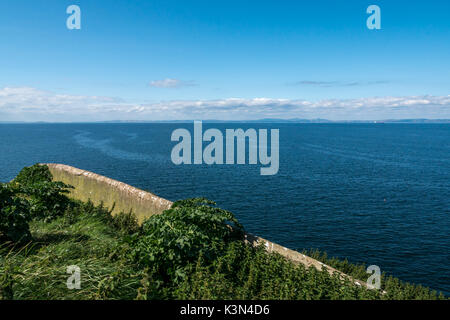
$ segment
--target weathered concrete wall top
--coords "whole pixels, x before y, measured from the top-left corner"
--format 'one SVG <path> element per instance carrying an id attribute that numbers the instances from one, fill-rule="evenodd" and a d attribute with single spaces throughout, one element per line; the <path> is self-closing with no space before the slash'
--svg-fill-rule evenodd
<path id="1" fill-rule="evenodd" d="M 154 214 L 160 214 L 165 210 L 171 208 L 172 202 L 148 192 L 139 189 L 118 181 L 87 171 L 61 164 L 46 164 L 49 168 L 55 181 L 61 181 L 75 187 L 70 194 L 74 199 L 85 201 L 91 200 L 95 204 L 103 203 L 106 207 L 111 209 L 114 206 L 113 214 L 121 212 L 128 212 L 131 210 L 135 213 L 141 223 L 147 218 Z M 268 252 L 275 252 L 281 255 L 295 263 L 303 264 L 307 267 L 314 267 L 319 270 L 326 268 L 329 273 L 338 273 L 341 277 L 349 280 L 360 286 L 368 286 L 365 282 L 355 279 L 337 270 L 303 254 L 256 236 L 246 233 L 245 238 L 246 242 L 254 246 L 260 245 L 264 245 Z"/>
<path id="2" fill-rule="evenodd" d="M 145 191 L 139 189 L 118 181 L 87 171 L 82 170 L 69 166 L 61 164 L 47 164 L 55 180 L 64 182 L 75 187 L 71 192 L 71 197 L 83 201 L 91 200 L 94 204 L 98 205 L 102 202 L 110 209 L 114 207 L 113 214 L 121 212 L 133 212 L 141 222 L 153 214 L 158 214 L 171 207 L 172 202 Z"/>

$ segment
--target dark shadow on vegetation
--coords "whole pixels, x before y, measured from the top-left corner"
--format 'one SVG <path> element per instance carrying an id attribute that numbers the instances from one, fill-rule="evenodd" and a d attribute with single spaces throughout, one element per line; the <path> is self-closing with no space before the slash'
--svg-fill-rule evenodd
<path id="1" fill-rule="evenodd" d="M 52 233 L 48 234 L 44 234 L 37 237 L 34 237 L 34 242 L 37 244 L 44 246 L 66 242 L 70 241 L 71 242 L 79 242 L 86 241 L 92 238 L 88 236 L 89 235 L 79 233 L 75 234 L 57 233 Z"/>

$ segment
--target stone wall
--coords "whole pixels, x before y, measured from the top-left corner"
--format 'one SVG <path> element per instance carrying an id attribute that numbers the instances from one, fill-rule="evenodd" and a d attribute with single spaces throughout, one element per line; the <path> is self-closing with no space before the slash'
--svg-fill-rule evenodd
<path id="1" fill-rule="evenodd" d="M 172 202 L 145 191 L 136 188 L 126 184 L 97 174 L 61 164 L 47 164 L 55 180 L 64 182 L 75 187 L 71 192 L 70 196 L 78 200 L 85 201 L 91 200 L 94 204 L 99 205 L 102 201 L 107 208 L 113 208 L 113 214 L 132 211 L 137 217 L 140 222 L 151 215 L 161 213 L 170 207 Z"/>

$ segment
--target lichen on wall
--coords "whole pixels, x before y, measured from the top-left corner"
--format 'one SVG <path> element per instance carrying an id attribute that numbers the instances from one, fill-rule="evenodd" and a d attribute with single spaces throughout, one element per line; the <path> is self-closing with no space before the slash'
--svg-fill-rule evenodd
<path id="1" fill-rule="evenodd" d="M 75 187 L 71 192 L 70 196 L 77 200 L 86 201 L 90 200 L 98 206 L 102 202 L 106 208 L 113 209 L 112 213 L 116 214 L 120 212 L 128 212 L 132 211 L 137 217 L 139 222 L 143 222 L 145 219 L 154 214 L 159 214 L 170 207 L 172 202 L 145 191 L 136 188 L 126 184 L 97 174 L 61 164 L 47 164 L 52 175 L 55 181 L 61 181 Z"/>

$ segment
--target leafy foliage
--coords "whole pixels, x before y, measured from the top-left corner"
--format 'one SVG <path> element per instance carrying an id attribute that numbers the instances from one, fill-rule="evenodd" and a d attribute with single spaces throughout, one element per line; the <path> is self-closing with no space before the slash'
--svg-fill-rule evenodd
<path id="1" fill-rule="evenodd" d="M 404 282 L 394 277 L 381 273 L 381 290 L 383 290 L 387 293 L 380 298 L 385 299 L 402 299 L 406 300 L 415 299 L 427 300 L 439 298 L 444 298 L 442 293 L 438 294 L 438 293 L 420 285 L 417 285 Z M 365 281 L 371 275 L 366 272 L 367 267 L 363 264 L 352 264 L 346 259 L 343 260 L 335 257 L 328 257 L 327 254 L 318 250 L 308 250 L 303 253 L 311 257 L 337 269 L 357 279 Z"/>
<path id="2" fill-rule="evenodd" d="M 224 251 L 227 242 L 242 237 L 242 227 L 231 212 L 214 207 L 214 202 L 202 198 L 179 201 L 173 204 L 172 208 L 159 215 L 154 215 L 144 222 L 141 234 L 133 237 L 130 242 L 133 249 L 129 256 L 141 266 L 148 267 L 161 282 L 170 279 L 176 282 L 181 281 L 186 275 L 186 266 L 196 261 L 201 254 L 207 263 L 212 261 Z"/>
<path id="3" fill-rule="evenodd" d="M 28 223 L 30 219 L 29 210 L 29 205 L 27 201 L 16 196 L 17 191 L 12 188 L 7 184 L 0 184 L 0 240 L 16 242 L 25 242 L 31 239 L 31 236 Z"/>
<path id="4" fill-rule="evenodd" d="M 325 270 L 319 271 L 313 267 L 309 269 L 302 265 L 296 265 L 276 253 L 267 253 L 263 247 L 253 248 L 239 241 L 234 241 L 228 246 L 227 251 L 210 265 L 205 265 L 201 256 L 189 275 L 175 291 L 175 298 L 180 299 L 276 299 L 292 300 L 299 299 L 305 300 L 318 299 L 372 299 L 380 297 L 378 292 L 355 286 L 347 281 L 340 279 L 338 275 L 331 275 Z"/>
<path id="5" fill-rule="evenodd" d="M 28 197 L 30 204 L 30 213 L 33 218 L 43 219 L 48 221 L 54 219 L 59 216 L 61 216 L 71 203 L 65 194 L 68 193 L 69 186 L 61 182 L 39 182 L 31 185 L 22 186 L 22 192 Z"/>
<path id="6" fill-rule="evenodd" d="M 21 170 L 14 180 L 17 183 L 23 185 L 32 185 L 36 183 L 47 182 L 51 182 L 53 178 L 47 166 L 38 164 L 36 164 L 30 167 L 26 167 Z"/>
<path id="7" fill-rule="evenodd" d="M 51 174 L 47 166 L 36 165 L 23 169 L 11 183 L 0 185 L 0 241 L 10 241 L 14 243 L 21 243 L 31 240 L 31 234 L 29 228 L 29 223 L 33 218 L 49 220 L 62 215 L 71 202 L 65 195 L 68 191 L 69 186 L 61 182 L 53 182 Z"/>
<path id="8" fill-rule="evenodd" d="M 58 216 L 61 216 L 67 208 L 70 202 L 66 195 L 72 187 L 61 182 L 52 182 L 52 176 L 47 166 L 36 164 L 36 165 L 22 169 L 13 182 L 20 188 L 22 194 L 26 196 L 30 204 L 30 213 L 33 218 L 51 220 Z"/>

